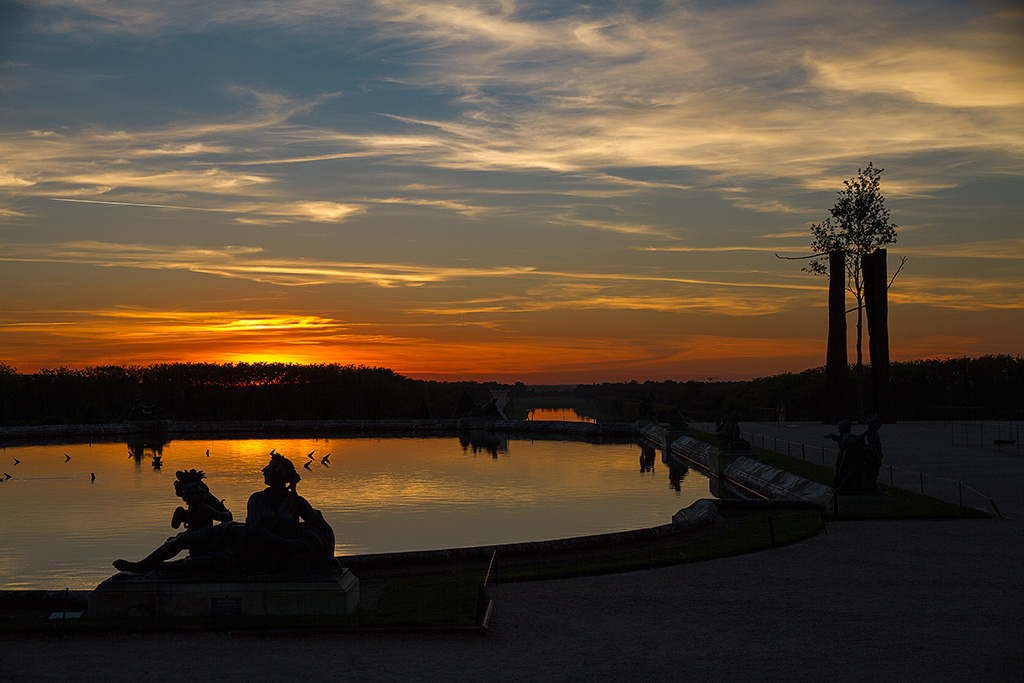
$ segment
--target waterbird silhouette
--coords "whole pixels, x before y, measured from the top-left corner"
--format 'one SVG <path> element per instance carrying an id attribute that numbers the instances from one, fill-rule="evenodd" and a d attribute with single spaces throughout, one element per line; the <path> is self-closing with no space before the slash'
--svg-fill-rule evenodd
<path id="1" fill-rule="evenodd" d="M 71 458 L 68 454 L 65 453 L 65 462 L 68 462 Z"/>
<path id="2" fill-rule="evenodd" d="M 315 451 L 316 450 L 312 451 L 308 454 L 307 455 L 308 458 L 312 459 L 315 452 Z"/>
<path id="3" fill-rule="evenodd" d="M 5 472 L 5 476 L 4 479 L 7 480 L 13 477 L 9 474 Z"/>
<path id="4" fill-rule="evenodd" d="M 96 477 L 95 473 L 91 473 L 91 481 L 94 482 L 96 478 Z"/>
<path id="5" fill-rule="evenodd" d="M 307 461 L 304 465 L 303 464 L 304 468 L 311 471 L 310 468 L 310 462 L 312 461 Z"/>
<path id="6" fill-rule="evenodd" d="M 209 449 L 207 449 L 206 452 L 206 457 L 209 457 L 210 455 Z"/>
<path id="7" fill-rule="evenodd" d="M 15 466 L 19 464 L 20 462 L 20 460 L 16 458 L 14 458 L 14 464 Z"/>

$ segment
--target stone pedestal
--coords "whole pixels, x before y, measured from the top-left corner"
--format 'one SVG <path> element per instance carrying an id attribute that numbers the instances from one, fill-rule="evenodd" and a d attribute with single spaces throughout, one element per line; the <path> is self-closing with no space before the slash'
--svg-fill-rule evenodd
<path id="1" fill-rule="evenodd" d="M 308 582 L 207 582 L 167 579 L 132 578 L 128 579 L 107 579 L 89 594 L 87 613 L 88 617 L 127 618 L 264 616 L 344 615 L 354 613 L 359 603 L 359 580 L 347 569 L 339 579 Z"/>
<path id="2" fill-rule="evenodd" d="M 836 493 L 833 500 L 834 510 L 837 517 L 854 518 L 888 518 L 895 517 L 898 512 L 898 503 L 888 495 L 884 493 L 875 494 L 871 493 L 860 494 L 854 493 Z"/>
<path id="3" fill-rule="evenodd" d="M 724 477 L 726 469 L 736 460 L 741 457 L 749 458 L 753 460 L 757 460 L 757 454 L 752 450 L 725 450 L 711 449 L 708 454 L 709 456 L 709 469 L 719 477 Z"/>
<path id="4" fill-rule="evenodd" d="M 680 438 L 688 435 L 687 430 L 671 429 L 671 428 L 666 431 L 661 445 L 664 450 L 669 450 L 674 442 Z"/>

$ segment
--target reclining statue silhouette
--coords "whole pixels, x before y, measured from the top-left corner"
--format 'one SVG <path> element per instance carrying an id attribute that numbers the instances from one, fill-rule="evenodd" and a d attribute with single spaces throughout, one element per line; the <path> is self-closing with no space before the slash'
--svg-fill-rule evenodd
<path id="1" fill-rule="evenodd" d="M 214 521 L 229 522 L 234 518 L 222 501 L 214 497 L 203 480 L 206 476 L 202 470 L 176 471 L 175 492 L 185 503 L 187 507 L 179 507 L 173 512 L 171 525 L 175 530 L 184 525 L 185 530 L 195 530 L 212 525 Z"/>
<path id="2" fill-rule="evenodd" d="M 226 578 L 265 576 L 290 580 L 337 576 L 341 569 L 334 555 L 335 539 L 333 531 L 321 514 L 295 491 L 300 477 L 290 460 L 276 453 L 262 470 L 267 488 L 252 494 L 248 500 L 245 524 L 231 521 L 231 514 L 209 491 L 201 481 L 202 474 L 184 473 L 189 481 L 175 488 L 190 507 L 176 509 L 172 522 L 185 524 L 186 530 L 171 538 L 138 563 L 120 559 L 113 562 L 114 567 L 123 572 L 146 572 L 155 571 Z M 180 553 L 187 550 L 190 555 L 180 560 L 172 561 Z M 215 519 L 223 523 L 213 525 Z"/>

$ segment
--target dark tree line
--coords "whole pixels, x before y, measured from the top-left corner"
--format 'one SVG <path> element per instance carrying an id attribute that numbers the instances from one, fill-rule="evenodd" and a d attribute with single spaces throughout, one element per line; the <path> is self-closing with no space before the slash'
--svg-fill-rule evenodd
<path id="1" fill-rule="evenodd" d="M 738 382 L 637 382 L 578 386 L 574 397 L 591 399 L 602 413 L 629 420 L 638 418 L 639 397 L 643 394 L 651 397 L 660 415 L 665 416 L 677 402 L 686 416 L 693 420 L 712 421 L 724 413 L 738 409 L 742 420 L 772 421 L 778 418 L 776 410 L 780 400 L 785 404 L 787 421 L 821 421 L 824 417 L 825 369 L 821 367 L 797 373 L 787 373 Z M 894 418 L 898 421 L 961 419 L 1024 420 L 1024 358 L 1005 355 L 891 363 L 889 382 Z M 856 406 L 856 385 L 850 384 L 847 405 Z M 866 378 L 869 392 L 871 379 L 869 372 Z"/>
<path id="2" fill-rule="evenodd" d="M 73 424 L 117 423 L 129 418 L 136 403 L 156 409 L 161 417 L 182 421 L 387 419 L 453 418 L 457 403 L 467 388 L 478 403 L 490 398 L 487 384 L 414 381 L 387 369 L 328 364 L 308 365 L 269 363 L 208 364 L 184 363 L 147 366 L 108 366 L 77 369 L 62 367 L 24 375 L 0 363 L 0 425 Z"/>
<path id="3" fill-rule="evenodd" d="M 165 418 L 183 421 L 386 419 L 453 418 L 464 392 L 478 405 L 488 401 L 491 389 L 509 389 L 513 400 L 528 402 L 531 395 L 559 396 L 590 401 L 603 419 L 631 421 L 639 418 L 640 396 L 649 397 L 660 415 L 665 416 L 677 405 L 690 419 L 712 421 L 724 413 L 738 409 L 743 420 L 775 420 L 778 401 L 785 403 L 787 420 L 821 421 L 825 382 L 824 367 L 737 382 L 638 382 L 594 384 L 534 391 L 520 383 L 433 382 L 409 379 L 388 369 L 329 364 L 309 365 L 267 363 L 209 364 L 180 363 L 149 366 L 106 366 L 80 369 L 58 368 L 22 375 L 9 365 L 0 364 L 0 425 L 79 424 L 117 423 L 128 419 L 135 403 L 157 407 Z M 1024 420 L 1024 357 L 992 356 L 892 363 L 890 378 L 894 416 L 897 420 L 983 419 Z"/>

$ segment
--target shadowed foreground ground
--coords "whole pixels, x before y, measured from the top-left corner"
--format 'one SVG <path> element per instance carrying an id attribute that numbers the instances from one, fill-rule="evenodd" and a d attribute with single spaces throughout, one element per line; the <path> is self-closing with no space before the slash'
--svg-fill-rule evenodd
<path id="1" fill-rule="evenodd" d="M 696 675 L 726 680 L 831 681 L 1014 681 L 1024 677 L 1024 535 L 1022 531 L 1024 457 L 952 448 L 937 422 L 933 431 L 919 429 L 904 448 L 903 467 L 914 463 L 927 474 L 956 476 L 996 499 L 1006 519 L 829 523 L 828 533 L 796 545 L 735 558 L 617 575 L 493 586 L 495 610 L 488 635 L 367 635 L 233 639 L 225 633 L 0 639 L 0 679 L 18 681 L 149 680 L 291 681 L 337 679 L 425 681 L 602 680 L 683 680 Z M 898 432 L 920 427 L 888 427 L 887 455 L 900 441 Z"/>

